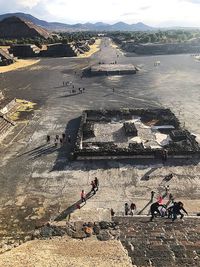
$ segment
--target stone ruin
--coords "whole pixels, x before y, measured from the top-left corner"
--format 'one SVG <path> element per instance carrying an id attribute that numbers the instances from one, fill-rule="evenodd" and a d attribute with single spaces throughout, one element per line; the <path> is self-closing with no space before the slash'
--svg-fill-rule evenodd
<path id="1" fill-rule="evenodd" d="M 163 151 L 167 151 L 167 158 L 187 158 L 199 157 L 200 153 L 200 147 L 194 136 L 189 131 L 182 129 L 179 121 L 170 109 L 121 109 L 119 110 L 85 110 L 82 115 L 75 145 L 72 154 L 72 159 L 105 159 L 144 158 L 161 159 L 163 156 Z"/>
<path id="2" fill-rule="evenodd" d="M 119 64 L 115 63 L 115 62 L 110 64 L 106 64 L 99 62 L 99 64 L 98 65 L 94 65 L 90 67 L 83 70 L 83 76 L 91 77 L 94 76 L 98 76 L 121 75 L 125 75 L 136 74 L 137 70 L 138 70 L 134 65 L 130 64 Z"/>

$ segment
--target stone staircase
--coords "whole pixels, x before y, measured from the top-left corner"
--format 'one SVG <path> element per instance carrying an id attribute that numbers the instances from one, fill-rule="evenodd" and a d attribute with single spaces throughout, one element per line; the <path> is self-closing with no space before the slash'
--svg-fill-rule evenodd
<path id="1" fill-rule="evenodd" d="M 15 125 L 8 119 L 4 116 L 0 114 L 0 136 L 4 134 L 13 126 Z"/>
<path id="2" fill-rule="evenodd" d="M 191 218 L 187 217 L 184 221 L 178 220 L 173 223 L 168 219 L 156 218 L 154 222 L 149 222 L 149 218 L 145 216 L 128 217 L 113 217 L 113 221 L 118 224 L 121 232 L 120 239 L 132 260 L 133 266 L 142 267 L 146 266 L 159 267 L 180 267 L 178 266 L 187 267 L 200 267 L 200 218 L 196 217 Z"/>

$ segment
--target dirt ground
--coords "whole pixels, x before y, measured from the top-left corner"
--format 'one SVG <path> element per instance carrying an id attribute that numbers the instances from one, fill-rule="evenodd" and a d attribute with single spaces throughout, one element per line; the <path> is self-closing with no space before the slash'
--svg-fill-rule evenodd
<path id="1" fill-rule="evenodd" d="M 102 242 L 94 240 L 72 240 L 66 237 L 63 238 L 55 238 L 52 240 L 40 240 L 30 241 L 0 256 L 0 266 L 3 267 L 34 267 L 58 267 L 56 266 L 63 267 L 96 267 L 94 266 L 103 267 L 132 267 L 131 261 L 126 252 L 119 241 L 106 241 Z"/>

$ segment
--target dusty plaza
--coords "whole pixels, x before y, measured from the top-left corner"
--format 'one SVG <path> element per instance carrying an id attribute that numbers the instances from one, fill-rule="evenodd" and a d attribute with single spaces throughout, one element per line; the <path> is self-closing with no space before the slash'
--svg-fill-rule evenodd
<path id="1" fill-rule="evenodd" d="M 200 163 L 198 157 L 170 158 L 163 162 L 160 158 L 91 159 L 71 160 L 70 156 L 75 143 L 83 110 L 155 109 L 170 109 L 180 121 L 181 127 L 196 136 L 196 141 L 200 142 L 200 78 L 199 74 L 200 64 L 189 55 L 134 57 L 125 55 L 115 47 L 109 38 L 102 38 L 99 51 L 87 58 L 48 58 L 42 59 L 35 64 L 21 69 L 0 73 L 0 89 L 5 97 L 1 103 L 1 108 L 14 98 L 23 99 L 36 103 L 34 110 L 28 118 L 19 120 L 6 136 L 0 136 L 0 159 L 0 250 L 3 252 L 30 239 L 30 234 L 35 228 L 48 222 L 52 222 L 62 211 L 70 207 L 80 199 L 80 193 L 83 189 L 88 193 L 91 189 L 91 181 L 97 176 L 99 180 L 99 188 L 98 193 L 91 197 L 83 207 L 74 211 L 70 216 L 70 220 L 94 221 L 109 220 L 111 207 L 118 216 L 123 215 L 125 202 L 135 203 L 139 214 L 146 220 L 150 207 L 151 191 L 155 191 L 155 199 L 164 192 L 167 185 L 175 200 L 183 202 L 189 216 L 193 216 L 200 212 Z M 87 77 L 82 76 L 83 69 L 93 65 L 97 65 L 100 61 L 106 64 L 116 61 L 120 64 L 132 64 L 138 68 L 137 74 L 129 75 L 111 75 Z M 55 146 L 54 141 L 56 135 L 61 136 L 63 132 L 72 139 L 68 142 Z M 164 177 L 173 173 L 173 178 L 167 182 Z M 153 65 L 158 59 L 162 63 L 158 66 Z M 50 142 L 46 142 L 47 133 L 51 137 Z M 101 133 L 107 129 L 99 128 Z M 85 88 L 81 94 L 79 88 Z M 75 91 L 72 93 L 72 83 Z"/>

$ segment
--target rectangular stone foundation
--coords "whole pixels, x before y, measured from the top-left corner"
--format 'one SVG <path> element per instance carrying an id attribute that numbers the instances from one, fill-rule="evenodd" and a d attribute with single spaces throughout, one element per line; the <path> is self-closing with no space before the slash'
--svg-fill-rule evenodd
<path id="1" fill-rule="evenodd" d="M 88 68 L 83 71 L 83 75 L 88 76 L 99 76 L 104 75 L 102 76 L 109 75 L 125 75 L 136 74 L 137 70 L 135 66 L 131 64 L 98 64 L 100 65 L 95 65 Z"/>
<path id="2" fill-rule="evenodd" d="M 188 158 L 199 157 L 200 153 L 200 148 L 194 136 L 189 133 L 189 131 L 182 129 L 178 120 L 174 114 L 168 109 L 122 109 L 118 110 L 87 110 L 82 113 L 81 120 L 74 149 L 72 153 L 72 158 L 81 160 L 88 159 L 125 159 L 129 158 L 138 159 L 159 159 L 166 160 L 166 158 Z M 178 132 L 178 139 L 173 138 Z M 127 130 L 127 125 L 130 126 Z"/>

